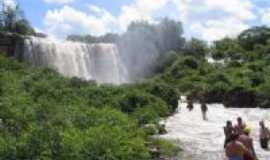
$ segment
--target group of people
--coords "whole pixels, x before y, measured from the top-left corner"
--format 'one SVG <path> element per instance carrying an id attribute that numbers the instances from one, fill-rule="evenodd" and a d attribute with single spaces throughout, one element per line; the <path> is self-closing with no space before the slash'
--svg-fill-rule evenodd
<path id="1" fill-rule="evenodd" d="M 253 143 L 253 139 L 250 136 L 251 129 L 244 123 L 241 117 L 237 117 L 237 125 L 233 126 L 233 125 L 231 121 L 227 121 L 226 125 L 224 128 L 225 140 L 224 145 L 226 156 L 227 156 L 229 160 L 257 160 L 257 158 Z M 270 133 L 269 129 L 265 126 L 264 121 L 259 122 L 260 128 L 260 143 L 262 148 L 267 150 L 268 148 L 268 142 L 270 139 Z"/>
<path id="2" fill-rule="evenodd" d="M 205 102 L 202 101 L 201 104 L 201 109 L 203 120 L 207 120 L 207 114 L 208 108 Z M 192 111 L 194 107 L 193 104 L 193 103 L 190 99 L 187 103 L 187 109 L 190 111 Z"/>

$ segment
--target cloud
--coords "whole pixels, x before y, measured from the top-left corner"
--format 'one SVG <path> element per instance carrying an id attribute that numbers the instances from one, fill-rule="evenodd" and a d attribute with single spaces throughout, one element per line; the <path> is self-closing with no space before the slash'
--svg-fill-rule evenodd
<path id="1" fill-rule="evenodd" d="M 266 25 L 270 25 L 270 8 L 262 11 L 261 12 L 262 16 L 261 19 L 262 23 Z"/>
<path id="2" fill-rule="evenodd" d="M 122 6 L 122 8 L 119 16 L 114 16 L 109 12 L 105 9 L 94 5 L 88 5 L 89 12 L 77 10 L 69 6 L 64 6 L 60 9 L 49 10 L 46 14 L 44 21 L 45 26 L 48 28 L 48 32 L 57 34 L 61 36 L 68 34 L 86 34 L 101 35 L 107 32 L 121 32 L 125 31 L 130 22 L 138 20 L 144 20 L 153 21 L 153 13 L 164 6 L 167 0 L 138 0 L 130 5 L 126 6 Z"/>
<path id="3" fill-rule="evenodd" d="M 228 0 L 224 1 L 212 0 L 134 0 L 130 4 L 121 6 L 118 16 L 114 16 L 107 10 L 92 4 L 88 5 L 88 11 L 81 11 L 69 6 L 64 6 L 59 9 L 49 10 L 46 15 L 44 22 L 49 32 L 51 32 L 62 35 L 74 33 L 82 34 L 86 33 L 90 34 L 99 35 L 109 32 L 116 32 L 120 33 L 125 31 L 128 25 L 133 21 L 145 20 L 154 23 L 157 21 L 157 15 L 162 16 L 168 16 L 171 18 L 182 21 L 187 35 L 195 35 L 206 40 L 212 41 L 228 36 L 233 36 L 237 34 L 248 27 L 247 23 L 256 19 L 256 15 L 254 12 L 254 5 L 251 0 Z M 63 2 L 70 2 L 73 0 L 60 0 Z M 157 13 L 170 13 L 168 14 L 159 14 Z M 52 0 L 43 0 L 46 1 L 54 1 Z M 268 21 L 266 16 L 265 21 Z"/>
<path id="4" fill-rule="evenodd" d="M 122 7 L 120 15 L 118 18 L 118 20 L 120 27 L 121 31 L 124 31 L 127 27 L 132 21 L 146 20 L 152 22 L 154 21 L 153 16 L 155 12 L 161 9 L 165 6 L 168 1 L 169 0 L 138 0 L 133 3 L 133 4 L 125 6 Z"/>
<path id="5" fill-rule="evenodd" d="M 256 17 L 252 11 L 252 10 L 254 7 L 253 3 L 249 0 L 227 0 L 223 1 L 211 0 L 205 0 L 206 8 L 210 9 L 214 9 L 223 11 L 230 15 L 242 20 L 254 20 Z"/>
<path id="6" fill-rule="evenodd" d="M 76 0 L 42 0 L 46 3 L 57 4 L 69 4 L 75 1 Z"/>
<path id="7" fill-rule="evenodd" d="M 62 9 L 58 10 L 57 9 L 48 11 L 45 17 L 44 22 L 47 28 L 48 28 L 48 32 L 57 34 L 62 36 L 73 33 L 78 34 L 93 34 L 98 35 L 105 34 L 110 25 L 114 19 L 110 14 L 104 10 L 100 15 L 93 15 L 80 11 L 68 6 L 64 6 Z"/>
<path id="8" fill-rule="evenodd" d="M 10 7 L 15 8 L 15 6 L 18 4 L 13 0 L 3 0 L 4 4 Z"/>
<path id="9" fill-rule="evenodd" d="M 208 41 L 212 41 L 220 39 L 226 36 L 234 36 L 238 34 L 245 29 L 249 27 L 248 22 L 256 19 L 256 15 L 255 15 L 253 10 L 255 7 L 251 0 L 228 0 L 224 1 L 210 0 L 174 0 L 174 4 L 178 10 L 179 18 L 185 25 L 185 30 L 189 36 L 194 36 L 194 35 L 198 36 L 203 39 Z"/>
<path id="10" fill-rule="evenodd" d="M 214 41 L 229 36 L 229 37 L 233 37 L 240 33 L 242 31 L 248 28 L 249 26 L 243 23 L 237 19 L 236 18 L 228 17 L 221 20 L 209 20 L 204 23 L 193 23 L 191 26 L 191 30 L 192 30 L 203 39 L 207 41 Z"/>

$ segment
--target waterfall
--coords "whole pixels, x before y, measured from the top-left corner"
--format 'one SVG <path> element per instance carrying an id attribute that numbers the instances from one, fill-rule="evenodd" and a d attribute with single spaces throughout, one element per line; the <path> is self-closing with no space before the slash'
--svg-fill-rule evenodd
<path id="1" fill-rule="evenodd" d="M 117 48 L 116 45 L 112 44 L 99 43 L 95 44 L 86 44 L 77 42 L 73 42 L 65 41 L 62 42 L 55 40 L 41 38 L 37 38 L 31 37 L 30 39 L 26 39 L 24 43 L 24 49 L 22 57 L 24 61 L 30 62 L 34 65 L 39 66 L 44 66 L 55 70 L 67 77 L 77 77 L 86 80 L 94 80 L 100 83 L 120 84 L 128 82 L 128 77 L 126 69 L 122 61 Z"/>

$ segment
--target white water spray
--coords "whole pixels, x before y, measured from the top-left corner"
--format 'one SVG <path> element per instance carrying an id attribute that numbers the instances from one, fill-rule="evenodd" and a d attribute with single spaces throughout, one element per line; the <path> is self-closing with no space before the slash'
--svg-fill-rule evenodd
<path id="1" fill-rule="evenodd" d="M 235 125 L 236 121 L 236 117 L 241 116 L 248 126 L 252 127 L 252 138 L 254 139 L 255 149 L 257 153 L 259 160 L 270 160 L 270 152 L 261 149 L 259 143 L 259 120 L 265 120 L 267 126 L 270 127 L 270 114 L 269 110 L 255 109 L 225 109 L 223 105 L 216 104 L 208 105 L 209 109 L 207 114 L 209 121 L 203 121 L 200 106 L 201 105 L 195 104 L 193 112 L 192 110 L 190 113 L 186 107 L 186 103 L 181 103 L 179 106 L 179 113 L 178 113 L 166 120 L 166 126 L 168 133 L 162 137 L 175 140 L 180 142 L 184 149 L 184 150 L 181 156 L 176 158 L 179 160 L 221 160 L 225 159 L 223 147 L 224 141 L 223 127 L 227 120 L 232 120 Z"/>
<path id="2" fill-rule="evenodd" d="M 98 43 L 100 44 L 90 44 L 92 45 L 76 42 L 72 42 L 66 41 L 62 42 L 55 40 L 40 38 L 36 38 L 32 37 L 31 39 L 25 39 L 23 59 L 35 65 L 48 67 L 56 70 L 60 73 L 66 76 L 71 77 L 76 77 L 87 80 L 95 80 L 99 83 L 106 83 L 119 84 L 124 83 L 128 81 L 128 77 L 126 69 L 123 64 L 116 45 L 112 44 Z"/>

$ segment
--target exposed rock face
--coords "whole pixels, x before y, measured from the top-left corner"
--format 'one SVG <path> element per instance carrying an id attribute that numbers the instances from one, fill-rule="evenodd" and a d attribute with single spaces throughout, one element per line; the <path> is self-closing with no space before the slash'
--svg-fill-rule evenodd
<path id="1" fill-rule="evenodd" d="M 17 49 L 20 49 L 23 45 L 23 38 L 24 40 L 23 36 L 17 34 L 9 33 L 4 33 L 0 32 L 0 53 L 4 54 L 8 56 L 14 56 Z"/>

